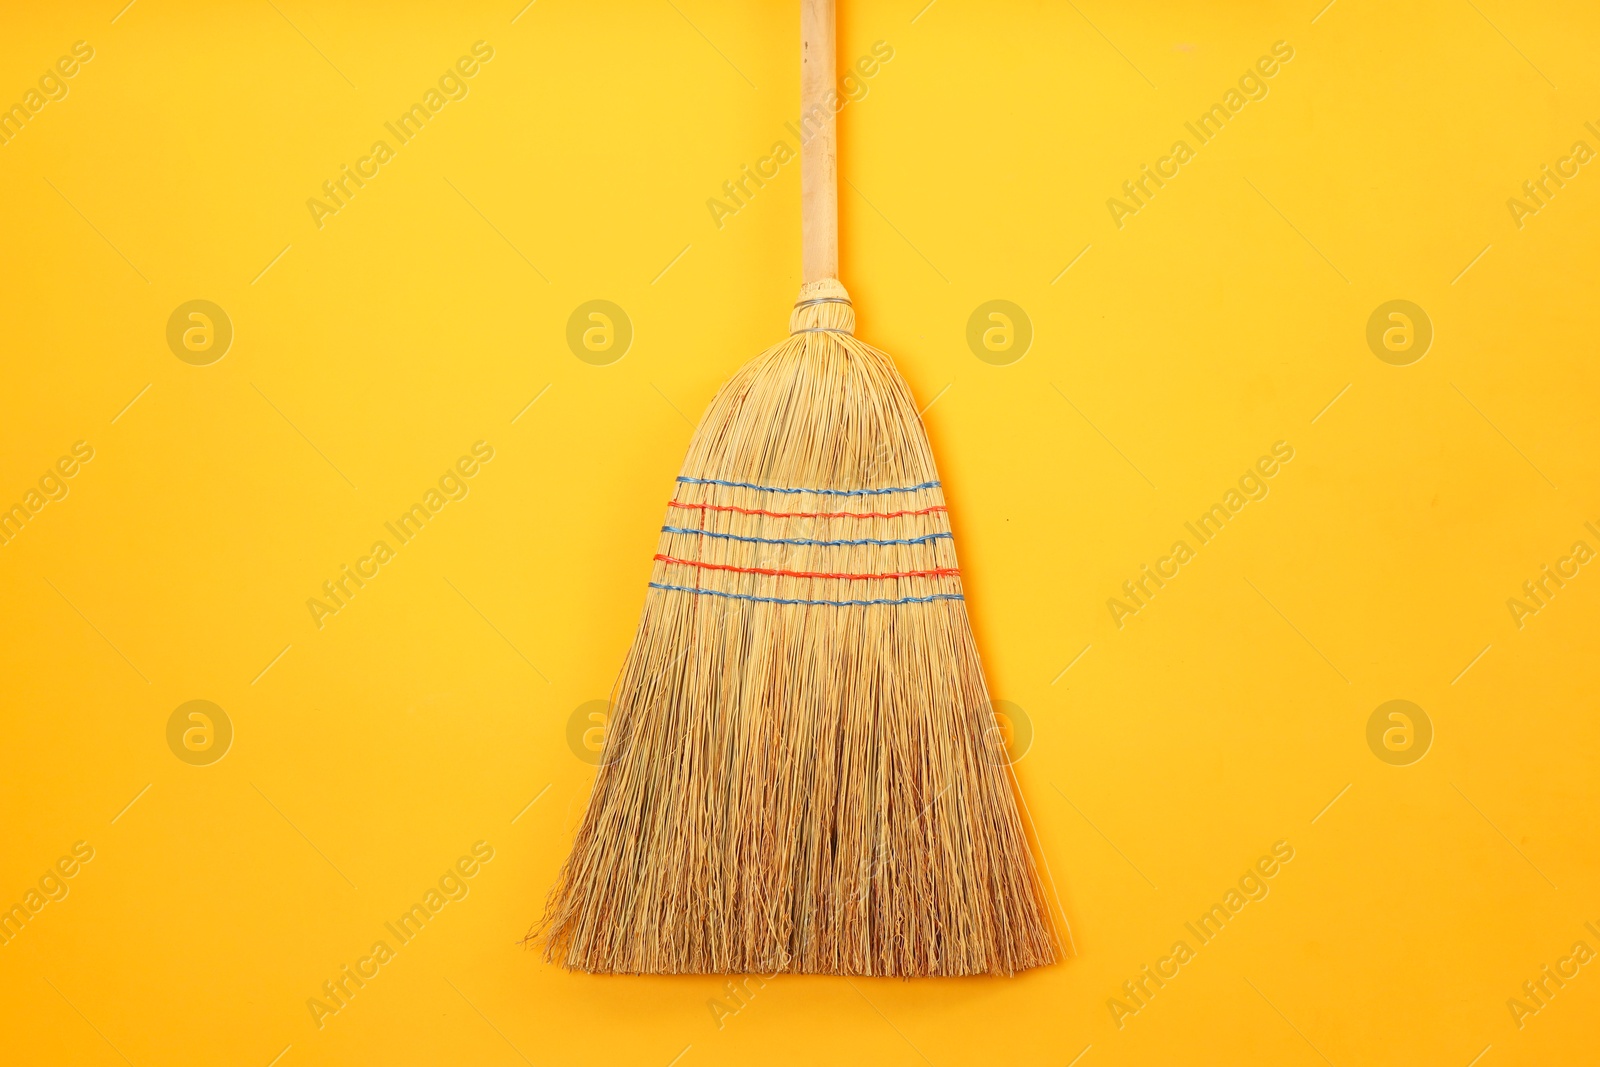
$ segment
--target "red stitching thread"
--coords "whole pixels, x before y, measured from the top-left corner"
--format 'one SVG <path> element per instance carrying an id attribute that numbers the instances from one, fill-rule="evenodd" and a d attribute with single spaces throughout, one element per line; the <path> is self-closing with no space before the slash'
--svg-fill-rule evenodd
<path id="1" fill-rule="evenodd" d="M 959 577 L 959 568 L 946 568 L 877 574 L 856 574 L 794 571 L 779 569 L 738 567 L 681 559 L 657 553 L 653 558 L 658 561 L 686 565 L 703 569 L 774 576 L 819 579 L 869 580 L 885 579 Z"/>
<path id="2" fill-rule="evenodd" d="M 778 518 L 838 518 L 883 519 L 905 516 L 914 516 L 948 511 L 947 505 L 937 505 L 922 509 L 887 512 L 853 513 L 848 512 L 826 513 L 804 513 L 780 512 L 758 509 L 748 509 L 735 506 L 687 503 L 671 500 L 668 506 L 682 509 L 719 511 Z"/>

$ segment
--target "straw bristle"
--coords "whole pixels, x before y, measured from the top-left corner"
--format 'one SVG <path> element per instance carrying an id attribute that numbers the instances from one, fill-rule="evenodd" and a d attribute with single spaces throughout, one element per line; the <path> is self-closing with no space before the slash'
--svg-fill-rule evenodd
<path id="1" fill-rule="evenodd" d="M 853 338 L 854 315 L 842 285 L 824 281 L 804 288 L 787 339 L 744 366 L 718 393 L 698 427 L 668 512 L 638 632 L 614 692 L 611 722 L 589 806 L 540 928 L 548 957 L 583 971 L 640 973 L 779 972 L 900 976 L 1006 974 L 1054 961 L 1057 945 L 1012 792 L 1012 781 L 971 633 L 938 474 L 912 396 L 887 355 Z"/>

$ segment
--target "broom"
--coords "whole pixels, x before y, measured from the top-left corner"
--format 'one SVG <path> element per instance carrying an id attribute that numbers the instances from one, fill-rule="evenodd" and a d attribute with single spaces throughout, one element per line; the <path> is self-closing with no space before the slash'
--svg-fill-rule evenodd
<path id="1" fill-rule="evenodd" d="M 911 392 L 886 354 L 854 338 L 854 311 L 838 274 L 833 0 L 802 0 L 802 106 L 813 135 L 801 146 L 804 284 L 790 318 L 791 336 L 744 366 L 718 393 L 696 430 L 666 517 L 638 631 L 613 694 L 613 712 L 589 805 L 538 929 L 548 958 L 594 973 L 807 973 L 902 976 L 1008 974 L 1054 961 L 1057 945 L 1012 792 L 1012 780 L 970 628 L 938 473 Z"/>

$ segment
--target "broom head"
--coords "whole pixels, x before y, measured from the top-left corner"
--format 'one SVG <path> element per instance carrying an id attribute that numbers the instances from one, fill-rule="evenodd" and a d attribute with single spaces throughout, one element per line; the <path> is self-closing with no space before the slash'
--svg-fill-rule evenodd
<path id="1" fill-rule="evenodd" d="M 665 520 L 639 628 L 613 694 L 611 720 L 589 806 L 538 930 L 549 958 L 588 972 L 891 975 L 1007 974 L 1052 962 L 1059 950 L 1013 793 L 1013 777 L 989 699 L 965 608 L 950 525 L 930 447 L 909 389 L 886 354 L 854 338 L 854 313 L 842 284 L 829 280 L 805 285 L 791 317 L 791 336 L 745 365 L 717 394 L 696 430 Z"/>

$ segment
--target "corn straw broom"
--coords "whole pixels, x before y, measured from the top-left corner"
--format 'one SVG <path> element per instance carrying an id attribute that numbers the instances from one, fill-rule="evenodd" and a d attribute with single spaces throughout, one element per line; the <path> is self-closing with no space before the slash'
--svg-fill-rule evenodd
<path id="1" fill-rule="evenodd" d="M 589 806 L 537 930 L 548 957 L 573 969 L 604 973 L 807 973 L 903 976 L 1005 974 L 1053 962 L 1059 949 L 1012 792 L 1012 780 L 972 636 L 938 474 L 911 393 L 888 356 L 854 338 L 854 311 L 838 275 L 834 0 L 802 0 L 802 108 L 815 133 L 801 146 L 804 284 L 790 318 L 791 335 L 744 366 L 717 394 L 696 430 L 664 524 L 639 628 L 613 694 L 613 712 Z"/>

